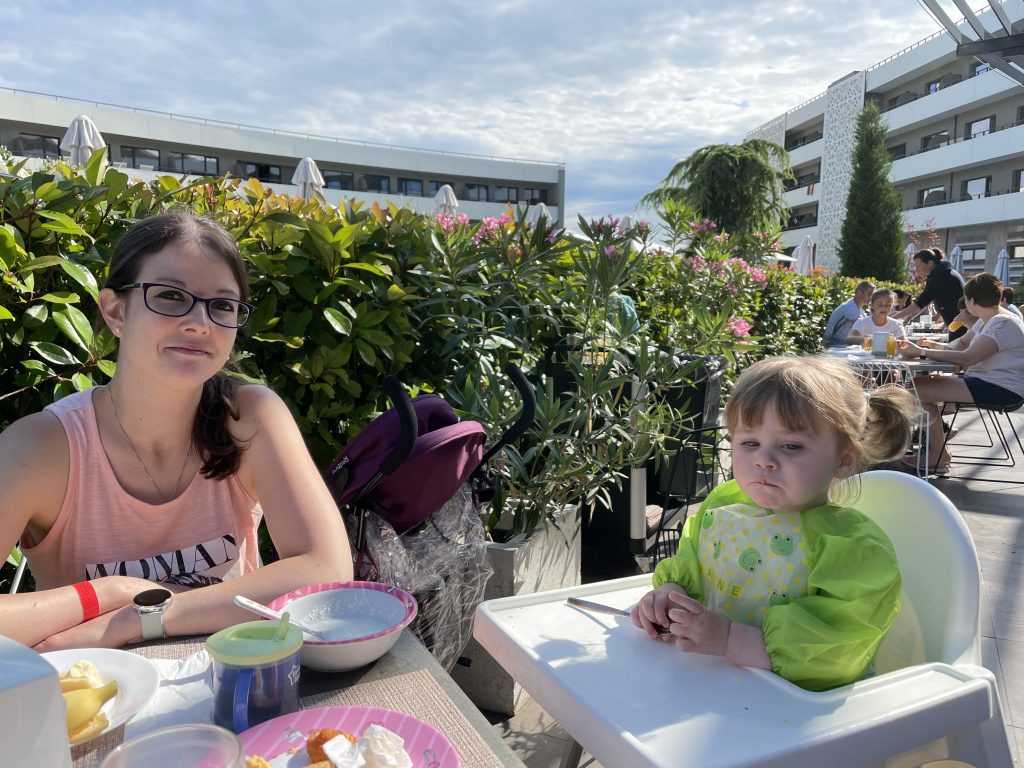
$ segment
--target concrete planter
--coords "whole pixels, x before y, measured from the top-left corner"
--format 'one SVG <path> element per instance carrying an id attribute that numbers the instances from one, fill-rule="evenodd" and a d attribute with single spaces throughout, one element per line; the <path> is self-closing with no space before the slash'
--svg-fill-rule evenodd
<path id="1" fill-rule="evenodd" d="M 504 543 L 488 544 L 488 558 L 495 572 L 487 583 L 485 599 L 525 594 L 578 585 L 581 581 L 581 540 L 578 507 L 566 507 L 555 523 L 538 527 L 530 536 L 520 535 Z M 462 655 L 470 664 L 456 663 L 450 675 L 479 709 L 513 716 L 528 695 L 475 640 L 471 639 Z"/>

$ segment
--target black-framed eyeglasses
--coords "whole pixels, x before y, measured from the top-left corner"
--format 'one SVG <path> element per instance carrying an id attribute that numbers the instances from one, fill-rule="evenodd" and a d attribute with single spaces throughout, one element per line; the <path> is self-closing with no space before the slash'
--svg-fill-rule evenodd
<path id="1" fill-rule="evenodd" d="M 136 288 L 143 289 L 144 303 L 150 311 L 164 316 L 179 317 L 187 315 L 197 302 L 204 304 L 209 318 L 215 324 L 229 328 L 239 328 L 245 325 L 254 309 L 253 305 L 236 299 L 216 297 L 206 298 L 198 296 L 176 286 L 157 283 L 134 283 L 115 288 L 115 293 Z"/>

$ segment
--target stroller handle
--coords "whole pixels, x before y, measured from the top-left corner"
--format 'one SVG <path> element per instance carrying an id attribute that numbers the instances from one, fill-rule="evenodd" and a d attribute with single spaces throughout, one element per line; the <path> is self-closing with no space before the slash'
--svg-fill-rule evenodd
<path id="1" fill-rule="evenodd" d="M 379 471 L 381 475 L 390 475 L 404 462 L 411 452 L 418 437 L 418 426 L 417 417 L 411 400 L 398 378 L 392 375 L 387 375 L 383 381 L 383 388 L 399 417 L 400 432 L 398 441 L 381 463 Z"/>
<path id="2" fill-rule="evenodd" d="M 536 412 L 536 397 L 533 385 L 528 380 L 519 368 L 513 363 L 509 362 L 504 366 L 503 371 L 508 377 L 519 393 L 523 403 L 522 408 L 515 422 L 501 435 L 496 443 L 487 450 L 481 461 L 481 465 L 486 464 L 490 459 L 507 445 L 517 439 L 528 430 L 534 421 Z"/>

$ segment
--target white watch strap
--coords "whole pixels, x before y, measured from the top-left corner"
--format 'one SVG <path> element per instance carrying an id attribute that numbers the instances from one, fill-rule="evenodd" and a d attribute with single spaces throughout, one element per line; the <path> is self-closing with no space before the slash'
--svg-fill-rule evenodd
<path id="1" fill-rule="evenodd" d="M 165 637 L 162 620 L 163 608 L 155 610 L 143 610 L 139 611 L 142 631 L 142 637 L 143 641 L 148 641 L 156 639 L 161 639 Z"/>

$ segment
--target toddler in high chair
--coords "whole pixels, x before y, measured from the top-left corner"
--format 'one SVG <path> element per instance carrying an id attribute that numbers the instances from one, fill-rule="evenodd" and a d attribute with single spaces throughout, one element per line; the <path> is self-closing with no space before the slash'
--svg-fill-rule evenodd
<path id="1" fill-rule="evenodd" d="M 684 527 L 677 555 L 659 562 L 653 575 L 654 588 L 632 609 L 632 621 L 654 638 L 667 626 L 681 651 L 724 656 L 735 664 L 771 670 L 806 690 L 825 690 L 859 679 L 869 672 L 874 654 L 900 609 L 901 580 L 894 548 L 885 533 L 863 513 L 841 504 L 858 494 L 857 476 L 863 468 L 904 455 L 917 405 L 908 391 L 895 386 L 878 387 L 867 398 L 852 370 L 841 360 L 822 357 L 778 357 L 759 361 L 741 374 L 726 405 L 726 425 L 731 436 L 734 479 L 716 487 Z"/>

